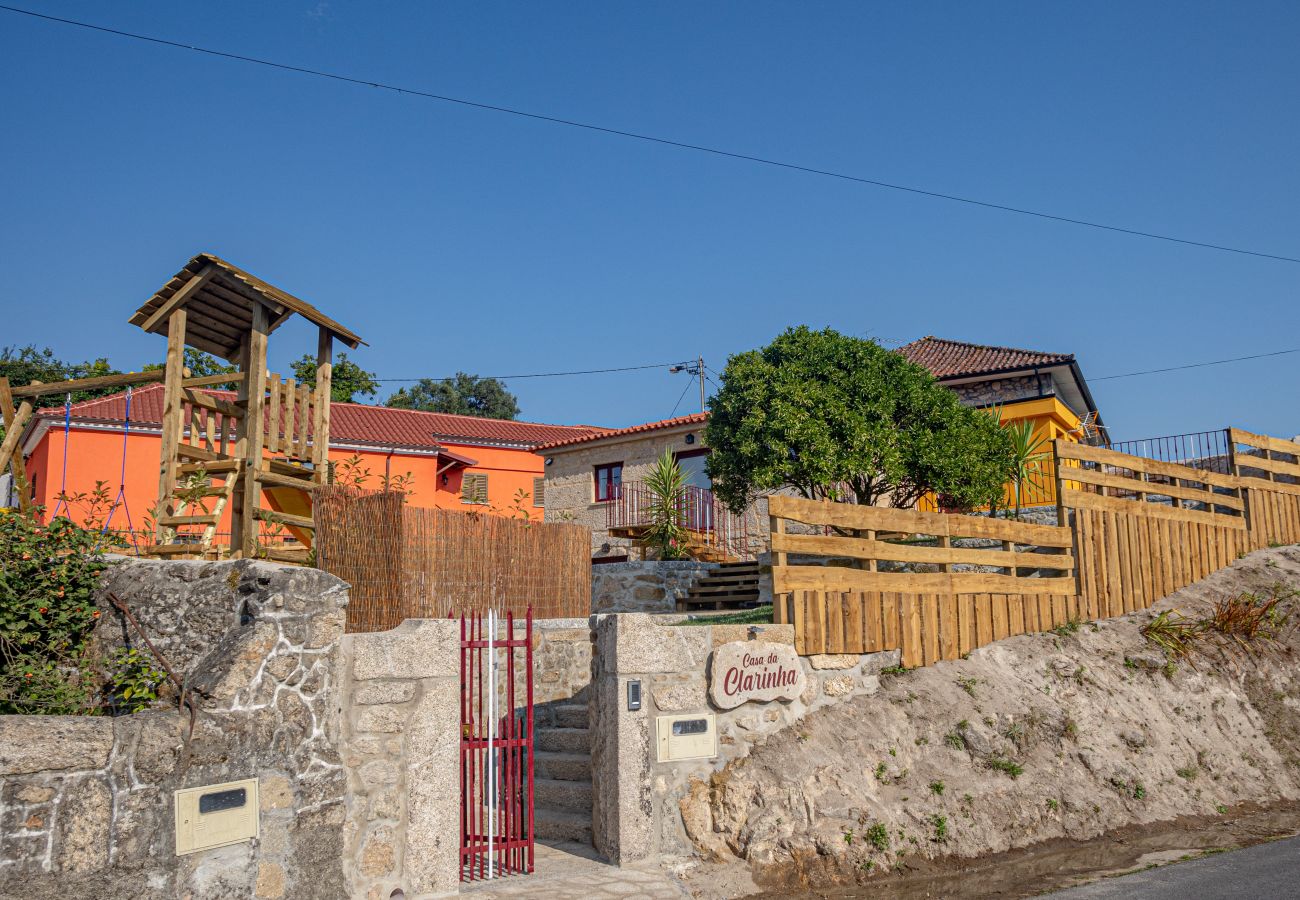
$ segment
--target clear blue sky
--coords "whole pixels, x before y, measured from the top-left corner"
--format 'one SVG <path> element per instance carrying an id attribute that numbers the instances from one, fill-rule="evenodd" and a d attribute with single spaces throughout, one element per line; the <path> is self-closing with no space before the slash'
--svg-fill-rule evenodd
<path id="1" fill-rule="evenodd" d="M 656 363 L 703 355 L 713 369 L 797 322 L 902 341 L 926 334 L 1077 354 L 1088 378 L 1300 346 L 1300 266 L 1060 225 L 255 67 L 0 13 L 0 344 L 48 344 L 64 357 L 106 356 L 123 369 L 162 357 L 163 341 L 125 324 L 127 316 L 197 250 L 212 251 L 314 303 L 369 340 L 355 359 L 385 377 L 499 374 Z M 1300 5 L 1280 3 L 1049 4 L 544 3 L 26 2 L 31 9 L 196 44 L 1019 206 L 1300 257 Z M 1117 440 L 1236 425 L 1287 436 L 1300 432 L 1300 354 L 1169 374 L 1091 383 Z M 651 373 L 511 381 L 528 420 L 622 425 L 669 415 L 687 376 Z M 277 366 L 315 345 L 305 329 L 285 330 L 272 345 Z"/>

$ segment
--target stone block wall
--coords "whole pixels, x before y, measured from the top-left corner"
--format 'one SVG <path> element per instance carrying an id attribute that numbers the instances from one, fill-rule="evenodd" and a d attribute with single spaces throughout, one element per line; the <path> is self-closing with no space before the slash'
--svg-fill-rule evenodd
<path id="1" fill-rule="evenodd" d="M 346 888 L 336 895 L 368 900 L 387 900 L 397 890 L 411 900 L 457 891 L 459 880 L 459 779 L 460 623 L 456 620 L 409 620 L 389 632 L 348 634 L 342 643 L 342 756 L 347 778 L 348 798 L 341 856 Z"/>
<path id="2" fill-rule="evenodd" d="M 1045 374 L 1040 377 L 1035 375 L 1019 376 L 960 384 L 944 384 L 954 391 L 966 406 L 985 406 L 1041 397 L 1054 391 L 1054 380 L 1051 375 Z"/>
<path id="3" fill-rule="evenodd" d="M 676 603 L 700 577 L 716 569 L 717 564 L 691 561 L 645 561 L 594 565 L 592 569 L 592 613 L 632 612 L 671 613 L 676 611 Z"/>
<path id="4" fill-rule="evenodd" d="M 710 825 L 683 817 L 682 801 L 694 791 L 707 789 L 710 776 L 731 761 L 746 756 L 754 745 L 779 730 L 792 727 L 811 711 L 879 690 L 879 670 L 899 663 L 899 651 L 862 655 L 800 657 L 806 685 L 798 699 L 745 703 L 728 711 L 717 708 L 709 698 L 709 677 L 712 652 L 722 644 L 754 638 L 764 642 L 793 643 L 793 626 L 714 625 L 710 626 L 664 625 L 644 613 L 595 617 L 596 646 L 590 706 L 594 795 L 593 834 L 597 849 L 619 865 L 658 855 L 686 855 L 693 852 L 693 836 L 706 846 Z M 675 713 L 715 713 L 720 752 L 715 759 L 659 763 L 655 743 L 655 717 Z M 641 681 L 643 701 L 641 710 L 627 710 L 627 685 L 632 680 Z"/>
<path id="5" fill-rule="evenodd" d="M 341 858 L 346 784 L 338 749 L 339 727 L 335 667 L 344 625 L 347 585 L 322 572 L 249 561 L 218 563 L 120 561 L 106 576 L 105 586 L 126 602 L 185 683 L 198 708 L 191 734 L 189 716 L 171 705 L 121 717 L 2 716 L 0 729 L 0 897 L 173 898 L 334 898 L 346 896 Z M 253 777 L 259 778 L 260 837 L 252 841 L 176 857 L 172 791 Z M 98 646 L 135 645 L 138 637 L 101 596 L 101 622 L 94 640 Z"/>

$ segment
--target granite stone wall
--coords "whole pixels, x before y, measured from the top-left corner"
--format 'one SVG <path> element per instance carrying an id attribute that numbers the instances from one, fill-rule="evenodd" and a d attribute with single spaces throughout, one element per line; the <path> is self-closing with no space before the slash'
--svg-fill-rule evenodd
<path id="1" fill-rule="evenodd" d="M 708 626 L 667 625 L 644 613 L 595 617 L 596 646 L 590 707 L 594 796 L 593 833 L 595 848 L 620 865 L 658 855 L 686 855 L 693 852 L 692 836 L 709 826 L 683 815 L 683 800 L 696 791 L 707 788 L 709 777 L 732 760 L 746 756 L 755 745 L 777 731 L 795 726 L 810 711 L 879 690 L 879 670 L 899 663 L 899 651 L 874 654 L 800 657 L 807 682 L 798 699 L 745 703 L 729 710 L 718 709 L 709 698 L 709 669 L 714 649 L 732 641 L 793 643 L 793 626 L 712 625 Z M 715 713 L 720 753 L 716 758 L 675 762 L 657 762 L 655 717 L 675 713 Z M 628 682 L 641 682 L 643 702 L 640 710 L 627 710 Z"/>
<path id="2" fill-rule="evenodd" d="M 692 561 L 645 561 L 594 565 L 592 573 L 592 613 L 628 612 L 669 613 L 676 611 L 676 603 L 700 577 L 716 569 L 717 564 Z"/>
<path id="3" fill-rule="evenodd" d="M 389 632 L 348 634 L 343 640 L 342 693 L 343 718 L 342 751 L 348 797 L 341 855 L 346 888 L 337 895 L 368 900 L 387 900 L 397 892 L 411 900 L 457 891 L 459 880 L 459 777 L 460 623 L 455 619 L 408 620 Z"/>
<path id="4" fill-rule="evenodd" d="M 1055 391 L 1052 375 L 1044 373 L 1041 377 L 1033 375 L 1019 376 L 960 384 L 946 384 L 945 386 L 954 391 L 966 406 L 985 406 L 1036 398 Z"/>
<path id="5" fill-rule="evenodd" d="M 346 782 L 338 751 L 339 703 L 335 674 L 347 600 L 347 585 L 323 572 L 251 561 L 213 562 L 120 561 L 106 577 L 106 587 L 126 602 L 187 687 L 198 709 L 193 723 L 172 704 L 121 717 L 2 716 L 0 726 L 0 898 L 65 897 L 92 898 L 335 898 L 346 896 L 341 863 Z M 260 837 L 252 841 L 176 857 L 173 790 L 258 777 Z M 105 649 L 139 640 L 104 598 L 95 643 Z"/>

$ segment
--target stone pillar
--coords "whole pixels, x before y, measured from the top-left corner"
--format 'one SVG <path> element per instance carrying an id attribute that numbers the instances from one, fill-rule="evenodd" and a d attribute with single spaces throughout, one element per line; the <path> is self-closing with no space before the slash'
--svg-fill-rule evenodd
<path id="1" fill-rule="evenodd" d="M 592 735 L 593 842 L 597 850 L 618 866 L 656 855 L 659 846 L 654 831 L 654 800 L 650 688 L 653 674 L 702 671 L 710 650 L 710 629 L 697 627 L 671 628 L 655 627 L 652 617 L 644 613 L 592 617 L 597 639 L 593 664 L 592 701 L 589 705 Z M 627 684 L 640 679 L 644 695 L 641 710 L 627 710 Z"/>
<path id="2" fill-rule="evenodd" d="M 459 622 L 455 620 L 409 620 L 389 632 L 346 635 L 343 645 L 344 762 L 350 776 L 344 866 L 353 897 L 386 899 L 399 887 L 410 900 L 457 892 L 459 884 Z"/>

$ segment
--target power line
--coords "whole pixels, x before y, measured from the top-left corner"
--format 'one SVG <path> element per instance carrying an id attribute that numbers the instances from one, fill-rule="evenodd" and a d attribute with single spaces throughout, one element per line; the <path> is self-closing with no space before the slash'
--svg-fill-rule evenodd
<path id="1" fill-rule="evenodd" d="M 1091 381 L 1111 380 L 1153 374 L 1219 365 L 1236 362 L 1277 356 L 1300 352 L 1300 348 L 1284 350 L 1225 359 L 1140 371 L 1092 378 Z"/>
<path id="2" fill-rule="evenodd" d="M 0 4 L 1 10 L 51 22 L 246 63 L 352 84 L 390 91 L 400 94 L 494 112 L 697 152 L 943 200 L 1063 223 L 1196 247 L 1292 263 L 1300 263 L 1298 258 L 1183 238 L 945 193 L 712 147 L 461 98 L 254 57 L 202 47 Z"/>
<path id="3" fill-rule="evenodd" d="M 668 418 L 670 419 L 674 417 L 680 404 L 688 391 L 695 383 L 691 380 L 687 380 L 685 387 L 677 400 Z"/>
<path id="4" fill-rule="evenodd" d="M 503 375 L 475 376 L 481 378 L 492 378 L 500 380 L 516 380 L 521 379 L 599 374 L 625 372 L 668 367 L 679 363 L 673 362 L 666 363 L 588 370 Z M 429 377 L 405 378 L 379 378 L 373 380 L 380 383 L 432 381 L 443 381 L 454 380 L 455 375 L 435 378 Z"/>

